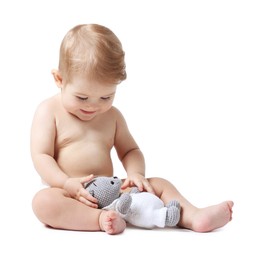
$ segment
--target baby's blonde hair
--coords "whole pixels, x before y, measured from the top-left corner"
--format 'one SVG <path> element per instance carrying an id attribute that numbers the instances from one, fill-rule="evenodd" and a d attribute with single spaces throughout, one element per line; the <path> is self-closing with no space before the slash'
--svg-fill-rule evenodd
<path id="1" fill-rule="evenodd" d="M 84 25 L 79 25 L 71 29 L 65 36 L 61 44 L 60 51 L 59 70 L 64 81 L 69 82 L 73 74 L 78 73 L 87 77 L 91 80 L 113 84 L 117 84 L 126 79 L 125 63 L 124 59 L 125 55 L 121 43 L 115 34 L 109 29 L 103 26 L 96 24 L 82 24 Z"/>

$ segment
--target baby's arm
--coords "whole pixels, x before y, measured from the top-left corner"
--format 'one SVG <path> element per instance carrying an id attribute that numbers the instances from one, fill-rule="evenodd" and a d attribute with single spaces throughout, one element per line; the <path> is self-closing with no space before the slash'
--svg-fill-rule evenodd
<path id="1" fill-rule="evenodd" d="M 54 157 L 55 149 L 56 128 L 54 112 L 55 110 L 52 103 L 53 101 L 50 99 L 40 104 L 35 114 L 32 125 L 31 134 L 31 154 L 34 165 L 42 180 L 52 187 L 62 188 L 66 190 L 70 196 L 84 203 L 89 206 L 97 208 L 97 200 L 89 194 L 89 192 L 84 189 L 83 184 L 88 181 L 89 181 L 95 177 L 91 175 L 80 178 L 69 178 L 66 173 L 61 170 L 56 161 Z"/>
<path id="2" fill-rule="evenodd" d="M 34 165 L 37 171 L 43 180 L 48 184 L 53 187 L 63 187 L 68 177 L 60 168 L 56 162 L 54 158 L 54 153 L 55 149 L 54 147 L 56 132 L 55 122 L 54 111 L 53 105 L 51 100 L 47 100 L 42 102 L 37 109 L 33 119 L 31 133 L 31 154 Z"/>
<path id="3" fill-rule="evenodd" d="M 116 109 L 117 115 L 117 121 L 115 141 L 115 148 L 117 152 L 118 156 L 122 163 L 127 173 L 127 178 L 123 184 L 122 189 L 133 186 L 137 186 L 140 191 L 146 190 L 153 193 L 153 190 L 147 179 L 145 177 L 145 162 L 144 157 L 142 153 L 134 139 L 131 134 L 128 128 L 125 120 L 121 113 Z"/>

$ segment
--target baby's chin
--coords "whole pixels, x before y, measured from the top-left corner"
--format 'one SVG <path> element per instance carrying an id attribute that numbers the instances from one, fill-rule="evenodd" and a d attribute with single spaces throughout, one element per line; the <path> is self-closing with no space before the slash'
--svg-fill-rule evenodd
<path id="1" fill-rule="evenodd" d="M 96 117 L 99 114 L 95 112 L 93 113 L 86 113 L 82 111 L 77 111 L 79 112 L 69 113 L 72 115 L 82 121 L 89 121 Z"/>
<path id="2" fill-rule="evenodd" d="M 95 111 L 93 111 L 89 112 L 91 111 L 80 110 L 77 114 L 78 118 L 84 121 L 88 121 L 92 119 L 97 116 L 98 113 Z"/>

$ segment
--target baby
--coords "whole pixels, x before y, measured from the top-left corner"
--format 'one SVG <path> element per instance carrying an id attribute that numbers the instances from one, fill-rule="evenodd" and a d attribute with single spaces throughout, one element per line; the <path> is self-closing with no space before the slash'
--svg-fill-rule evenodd
<path id="1" fill-rule="evenodd" d="M 41 178 L 49 187 L 39 191 L 33 199 L 32 206 L 36 215 L 41 222 L 51 227 L 70 230 L 99 231 L 104 231 L 110 234 L 117 234 L 123 232 L 126 227 L 126 223 L 116 212 L 98 209 L 97 200 L 84 188 L 84 184 L 97 176 L 113 176 L 113 167 L 110 152 L 114 146 L 127 174 L 122 189 L 135 186 L 141 191 L 147 191 L 155 194 L 166 204 L 173 199 L 179 200 L 181 207 L 181 217 L 178 226 L 200 232 L 207 232 L 223 226 L 231 220 L 233 201 L 225 201 L 219 204 L 199 209 L 186 200 L 170 182 L 162 178 L 145 178 L 145 164 L 143 154 L 129 131 L 125 119 L 118 109 L 113 106 L 113 101 L 116 93 L 117 87 L 126 77 L 124 54 L 121 43 L 114 33 L 109 29 L 103 26 L 95 24 L 86 24 L 74 27 L 66 34 L 61 44 L 59 65 L 58 69 L 52 70 L 52 75 L 57 86 L 60 90 L 58 94 L 43 101 L 38 107 L 34 116 L 31 133 L 31 154 L 34 165 Z"/>

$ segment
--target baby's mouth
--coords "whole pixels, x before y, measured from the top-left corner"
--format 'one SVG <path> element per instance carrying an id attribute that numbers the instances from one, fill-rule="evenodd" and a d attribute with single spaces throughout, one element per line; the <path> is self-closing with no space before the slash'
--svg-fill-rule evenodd
<path id="1" fill-rule="evenodd" d="M 83 109 L 79 110 L 84 114 L 89 115 L 91 115 L 95 113 L 95 111 L 90 111 L 82 110 Z"/>

